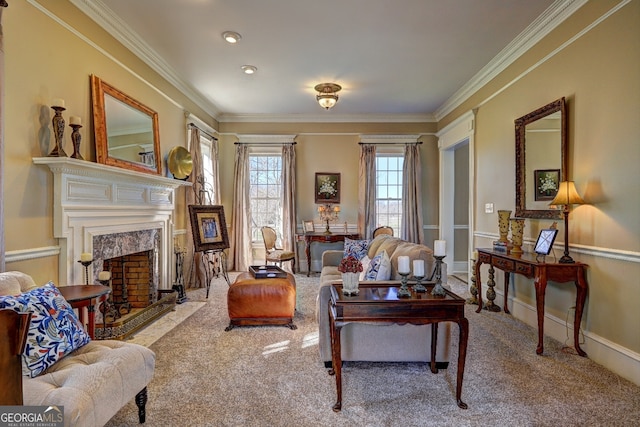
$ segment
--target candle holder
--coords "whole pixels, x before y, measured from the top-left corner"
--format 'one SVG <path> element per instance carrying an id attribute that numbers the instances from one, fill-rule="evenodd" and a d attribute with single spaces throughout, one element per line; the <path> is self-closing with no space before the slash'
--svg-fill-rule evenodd
<path id="1" fill-rule="evenodd" d="M 54 157 L 68 157 L 62 146 L 63 142 L 65 121 L 61 113 L 66 110 L 64 107 L 58 106 L 50 106 L 55 112 L 54 116 L 52 119 L 52 124 L 54 132 L 55 142 L 55 146 L 53 150 L 49 153 L 49 156 Z"/>
<path id="2" fill-rule="evenodd" d="M 78 262 L 82 264 L 84 268 L 85 272 L 85 285 L 88 285 L 88 267 L 92 264 L 93 260 L 88 261 L 84 261 L 80 260 Z"/>
<path id="3" fill-rule="evenodd" d="M 79 151 L 79 149 L 81 142 L 81 134 L 79 133 L 79 129 L 82 128 L 82 125 L 76 124 L 72 124 L 68 125 L 73 129 L 71 136 L 71 139 L 73 143 L 74 152 L 70 157 L 75 159 L 84 160 Z"/>
<path id="4" fill-rule="evenodd" d="M 445 257 L 445 255 L 441 256 L 437 256 L 433 255 L 436 260 L 435 271 L 435 276 L 436 282 L 434 287 L 431 293 L 434 296 L 445 296 L 446 292 L 442 284 L 441 278 L 442 272 L 441 273 L 442 265 L 442 261 Z"/>
<path id="5" fill-rule="evenodd" d="M 113 301 L 113 292 L 110 292 L 107 300 L 102 303 L 103 324 L 106 326 L 107 323 L 111 323 L 121 317 L 119 311 L 117 310 Z M 104 286 L 110 286 L 111 279 L 102 280 L 98 279 L 99 282 Z"/>
<path id="6" fill-rule="evenodd" d="M 328 204 L 318 206 L 318 211 L 321 221 L 325 222 L 326 226 L 324 234 L 327 235 L 331 235 L 330 227 L 329 223 L 337 221 L 338 217 L 339 219 L 340 207 L 336 205 L 333 206 Z"/>
<path id="7" fill-rule="evenodd" d="M 424 276 L 414 276 L 415 280 L 416 278 L 416 283 L 417 284 L 413 285 L 413 290 L 418 293 L 422 293 L 426 292 L 426 288 L 421 282 L 424 278 Z"/>
<path id="8" fill-rule="evenodd" d="M 407 280 L 409 273 L 398 273 L 402 276 L 401 282 L 401 286 L 398 291 L 397 293 L 398 297 L 405 298 L 411 297 L 411 293 L 407 285 Z"/>

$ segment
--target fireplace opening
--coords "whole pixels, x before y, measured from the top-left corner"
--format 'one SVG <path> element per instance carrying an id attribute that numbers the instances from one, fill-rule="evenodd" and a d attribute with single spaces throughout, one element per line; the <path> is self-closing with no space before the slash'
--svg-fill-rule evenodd
<path id="1" fill-rule="evenodd" d="M 111 278 L 109 285 L 112 291 L 107 301 L 103 303 L 96 314 L 96 337 L 104 339 L 120 339 L 125 338 L 175 307 L 176 296 L 174 290 L 164 291 L 158 289 L 158 259 L 159 237 L 158 230 L 151 229 L 94 236 L 93 244 L 94 266 L 94 276 L 98 276 L 100 271 L 109 271 Z"/>
<path id="2" fill-rule="evenodd" d="M 146 308 L 157 300 L 152 293 L 152 276 L 150 267 L 153 263 L 153 251 L 143 251 L 123 256 L 109 259 L 103 261 L 103 270 L 111 272 L 111 285 L 112 291 L 105 311 L 106 321 L 111 322 L 138 309 Z"/>

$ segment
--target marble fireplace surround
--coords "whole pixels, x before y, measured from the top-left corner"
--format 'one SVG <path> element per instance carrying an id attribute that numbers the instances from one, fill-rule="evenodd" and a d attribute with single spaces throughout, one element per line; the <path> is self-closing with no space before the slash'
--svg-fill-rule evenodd
<path id="1" fill-rule="evenodd" d="M 171 289 L 173 262 L 173 219 L 175 204 L 175 190 L 181 186 L 190 186 L 187 182 L 66 157 L 39 157 L 32 159 L 35 164 L 48 166 L 53 174 L 53 235 L 58 238 L 61 250 L 59 261 L 59 285 L 84 284 L 84 268 L 78 261 L 82 253 L 92 253 L 95 259 L 107 259 L 96 252 L 95 242 L 108 240 L 105 236 L 118 233 L 135 233 L 151 229 L 157 236 L 157 289 Z M 92 264 L 89 268 L 89 278 L 98 277 Z"/>

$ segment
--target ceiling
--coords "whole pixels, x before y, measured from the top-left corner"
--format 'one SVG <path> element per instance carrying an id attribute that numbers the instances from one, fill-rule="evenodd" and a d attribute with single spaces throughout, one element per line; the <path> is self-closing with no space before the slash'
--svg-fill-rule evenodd
<path id="1" fill-rule="evenodd" d="M 284 117 L 324 121 L 354 120 L 365 117 L 386 120 L 423 121 L 437 119 L 443 116 L 565 18 L 575 0 L 191 0 L 70 0 L 218 120 L 225 121 L 260 117 L 266 120 Z M 337 106 L 327 112 L 317 104 L 313 87 L 322 82 L 334 82 L 343 86 Z M 227 44 L 220 35 L 228 29 L 243 35 L 236 45 Z M 259 68 L 254 75 L 244 75 L 240 67 L 246 64 Z"/>

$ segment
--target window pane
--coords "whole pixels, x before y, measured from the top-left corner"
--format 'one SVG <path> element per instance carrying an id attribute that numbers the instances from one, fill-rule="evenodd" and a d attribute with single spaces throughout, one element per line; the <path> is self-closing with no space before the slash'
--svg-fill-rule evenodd
<path id="1" fill-rule="evenodd" d="M 378 155 L 376 159 L 377 174 L 376 185 L 376 226 L 381 226 L 386 225 L 392 227 L 395 233 L 398 234 L 401 226 L 402 204 L 402 168 L 404 160 L 403 155 Z"/>
<path id="2" fill-rule="evenodd" d="M 269 226 L 275 228 L 278 236 L 282 236 L 282 208 L 281 199 L 282 195 L 281 180 L 281 169 L 282 161 L 281 156 L 271 155 L 250 155 L 250 168 L 251 186 L 250 190 L 252 225 L 252 239 L 255 241 L 262 241 L 262 237 L 260 229 L 263 226 Z"/>

